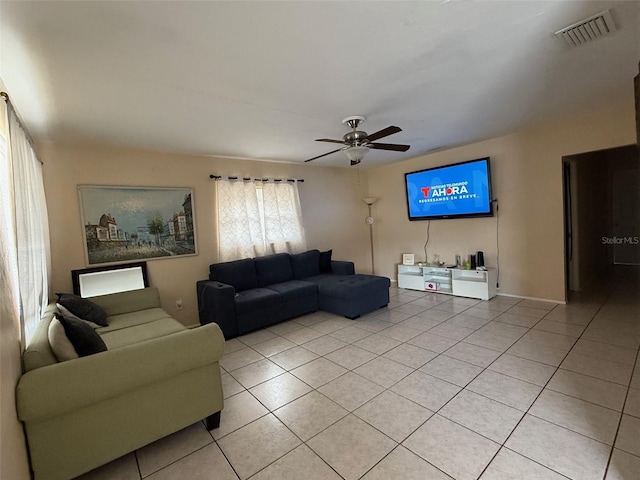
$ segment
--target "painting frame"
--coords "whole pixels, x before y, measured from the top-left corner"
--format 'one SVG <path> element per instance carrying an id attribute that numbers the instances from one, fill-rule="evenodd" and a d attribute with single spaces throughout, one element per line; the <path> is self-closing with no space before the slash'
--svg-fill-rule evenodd
<path id="1" fill-rule="evenodd" d="M 164 187 L 101 185 L 77 185 L 85 262 L 86 266 L 95 266 L 191 256 L 198 255 L 193 188 L 187 187 Z"/>

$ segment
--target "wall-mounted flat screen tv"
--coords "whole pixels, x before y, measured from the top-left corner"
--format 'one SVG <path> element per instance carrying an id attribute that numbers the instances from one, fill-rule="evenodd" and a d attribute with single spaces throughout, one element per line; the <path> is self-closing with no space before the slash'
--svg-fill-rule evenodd
<path id="1" fill-rule="evenodd" d="M 405 186 L 409 220 L 447 219 L 473 217 L 486 217 L 493 216 L 490 167 L 490 159 L 488 157 L 475 160 L 407 173 L 405 173 Z"/>

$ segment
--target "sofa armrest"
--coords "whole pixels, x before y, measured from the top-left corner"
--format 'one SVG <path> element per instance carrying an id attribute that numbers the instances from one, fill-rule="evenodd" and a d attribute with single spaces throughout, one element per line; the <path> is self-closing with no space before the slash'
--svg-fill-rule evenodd
<path id="1" fill-rule="evenodd" d="M 120 348 L 43 367 L 28 372 L 20 378 L 16 391 L 18 417 L 23 421 L 36 421 L 86 407 L 180 374 L 218 361 L 224 353 L 224 339 L 218 325 L 210 324 Z"/>
<path id="2" fill-rule="evenodd" d="M 349 261 L 340 261 L 332 260 L 331 264 L 332 266 L 332 270 L 334 274 L 347 275 L 351 275 L 355 274 L 354 263 Z"/>
<path id="3" fill-rule="evenodd" d="M 225 338 L 231 338 L 237 336 L 238 332 L 236 307 L 235 298 L 236 292 L 233 286 L 218 281 L 202 280 L 197 282 L 197 290 L 199 317 L 201 325 L 205 325 L 214 322 L 218 324 L 224 333 Z"/>

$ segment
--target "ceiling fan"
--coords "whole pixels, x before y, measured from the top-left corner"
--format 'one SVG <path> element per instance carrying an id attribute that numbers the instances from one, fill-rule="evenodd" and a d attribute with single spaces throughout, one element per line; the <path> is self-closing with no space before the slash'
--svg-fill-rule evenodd
<path id="1" fill-rule="evenodd" d="M 410 147 L 409 145 L 380 143 L 372 143 L 377 140 L 402 131 L 402 129 L 396 126 L 391 126 L 369 135 L 363 131 L 358 131 L 357 127 L 365 120 L 365 116 L 355 115 L 346 118 L 341 122 L 351 127 L 352 131 L 343 136 L 343 140 L 325 139 L 316 139 L 316 141 L 344 144 L 344 146 L 336 150 L 305 160 L 306 163 L 334 153 L 343 150 L 350 160 L 351 166 L 359 164 L 370 149 L 398 151 L 402 152 L 407 151 Z"/>

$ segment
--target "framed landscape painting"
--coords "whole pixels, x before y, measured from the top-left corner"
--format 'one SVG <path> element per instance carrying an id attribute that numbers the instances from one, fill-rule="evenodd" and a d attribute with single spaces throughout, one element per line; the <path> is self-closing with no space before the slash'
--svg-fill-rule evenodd
<path id="1" fill-rule="evenodd" d="M 135 260 L 166 258 L 197 254 L 194 220 L 193 191 L 189 188 L 133 187 L 82 185 L 78 187 L 87 265 L 117 263 Z"/>

